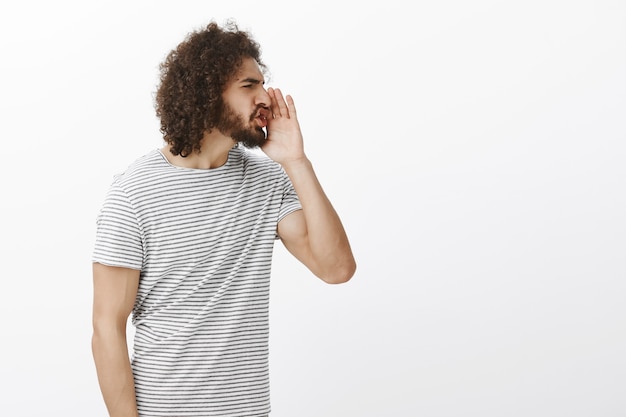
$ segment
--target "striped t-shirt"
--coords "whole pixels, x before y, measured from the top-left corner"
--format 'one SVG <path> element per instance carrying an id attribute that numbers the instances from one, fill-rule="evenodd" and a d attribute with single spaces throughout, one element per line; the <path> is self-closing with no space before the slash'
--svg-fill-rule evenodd
<path id="1" fill-rule="evenodd" d="M 133 347 L 132 364 L 139 412 L 142 417 L 155 416 L 262 416 L 270 412 L 268 361 L 268 312 L 271 259 L 278 221 L 301 207 L 292 185 L 282 167 L 268 158 L 236 146 L 229 153 L 227 162 L 219 168 L 206 170 L 183 168 L 171 165 L 160 151 L 155 150 L 140 158 L 114 179 L 98 217 L 93 262 L 140 270 L 140 283 L 131 319 L 136 329 Z"/>

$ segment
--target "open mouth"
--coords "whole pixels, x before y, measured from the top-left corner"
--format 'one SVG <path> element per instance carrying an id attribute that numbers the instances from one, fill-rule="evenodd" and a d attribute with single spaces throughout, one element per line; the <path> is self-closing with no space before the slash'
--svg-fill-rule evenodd
<path id="1" fill-rule="evenodd" d="M 256 118 L 260 127 L 262 128 L 266 127 L 268 122 L 267 117 L 261 114 Z"/>
<path id="2" fill-rule="evenodd" d="M 256 119 L 258 124 L 261 128 L 265 128 L 267 126 L 268 122 L 269 111 L 266 109 L 261 108 L 258 112 L 255 118 Z"/>

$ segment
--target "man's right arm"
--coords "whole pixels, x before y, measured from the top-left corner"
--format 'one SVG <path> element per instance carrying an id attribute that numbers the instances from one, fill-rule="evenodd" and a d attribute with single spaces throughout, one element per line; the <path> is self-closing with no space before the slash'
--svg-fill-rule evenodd
<path id="1" fill-rule="evenodd" d="M 106 406 L 111 417 L 138 417 L 136 401 L 136 395 L 133 376 L 131 368 L 126 337 L 126 324 L 135 302 L 139 281 L 139 270 L 108 266 L 98 263 L 93 263 L 93 274 L 94 295 L 93 304 L 93 326 L 92 349 L 100 386 Z"/>

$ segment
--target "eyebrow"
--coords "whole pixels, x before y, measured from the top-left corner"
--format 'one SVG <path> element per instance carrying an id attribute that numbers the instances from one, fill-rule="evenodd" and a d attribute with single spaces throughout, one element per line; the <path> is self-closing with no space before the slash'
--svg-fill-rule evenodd
<path id="1" fill-rule="evenodd" d="M 260 84 L 265 84 L 265 81 L 254 78 L 249 77 L 239 81 L 239 83 L 244 84 L 242 83 Z"/>

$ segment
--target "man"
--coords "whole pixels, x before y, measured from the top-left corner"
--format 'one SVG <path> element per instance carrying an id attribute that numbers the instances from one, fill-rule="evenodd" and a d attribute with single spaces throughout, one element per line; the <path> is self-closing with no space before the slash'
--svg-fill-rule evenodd
<path id="1" fill-rule="evenodd" d="M 99 215 L 93 259 L 94 300 L 93 309 L 93 354 L 104 401 L 111 416 L 266 416 L 270 411 L 268 361 L 268 312 L 270 267 L 274 240 L 280 239 L 287 249 L 317 276 L 329 284 L 349 281 L 356 269 L 349 242 L 339 218 L 325 194 L 306 155 L 293 100 L 278 89 L 265 88 L 259 45 L 232 23 L 222 28 L 213 22 L 203 30 L 191 33 L 164 61 L 155 103 L 166 145 L 136 160 L 125 172 L 114 179 Z M 126 339 L 126 322 L 131 312 L 136 331 L 131 364 Z M 267 156 L 247 150 L 259 146 Z"/>

